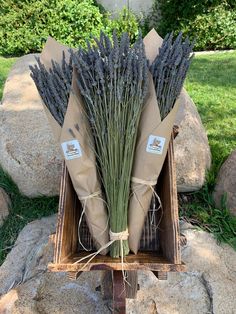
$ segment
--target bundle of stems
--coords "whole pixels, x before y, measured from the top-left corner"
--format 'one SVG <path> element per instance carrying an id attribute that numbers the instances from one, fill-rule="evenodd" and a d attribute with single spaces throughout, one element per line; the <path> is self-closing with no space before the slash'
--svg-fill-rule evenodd
<path id="1" fill-rule="evenodd" d="M 148 78 L 148 67 L 141 35 L 131 48 L 128 34 L 124 33 L 119 41 L 115 32 L 111 40 L 101 32 L 100 39 L 95 39 L 96 45 L 91 47 L 87 42 L 87 50 L 80 49 L 76 52 L 71 51 L 72 60 L 77 72 L 77 83 L 84 101 L 84 110 L 90 123 L 94 141 L 98 168 L 103 186 L 110 218 L 110 230 L 114 233 L 119 233 L 127 230 L 127 216 L 130 192 L 130 183 L 138 126 L 147 90 Z M 110 255 L 113 257 L 119 257 L 123 255 L 127 255 L 129 251 L 128 240 L 123 241 L 115 241 L 110 248 Z"/>
<path id="2" fill-rule="evenodd" d="M 36 57 L 36 62 L 37 62 L 34 66 L 30 66 L 31 74 L 30 74 L 35 83 L 35 84 L 42 99 L 52 115 L 61 127 L 63 125 L 64 119 L 68 104 L 69 94 L 71 89 L 72 73 L 73 70 L 71 57 L 68 62 L 66 60 L 64 51 L 63 50 L 61 64 L 58 63 L 52 60 L 50 69 L 46 69 L 46 67 L 41 63 L 40 58 Z"/>
<path id="3" fill-rule="evenodd" d="M 153 77 L 158 103 L 162 120 L 164 119 L 174 106 L 175 102 L 181 91 L 188 70 L 193 56 L 193 50 L 194 42 L 190 42 L 188 37 L 184 40 L 183 40 L 181 31 L 173 42 L 173 33 L 167 34 L 163 41 L 162 45 L 159 49 L 159 53 L 155 59 L 150 67 L 150 71 Z"/>

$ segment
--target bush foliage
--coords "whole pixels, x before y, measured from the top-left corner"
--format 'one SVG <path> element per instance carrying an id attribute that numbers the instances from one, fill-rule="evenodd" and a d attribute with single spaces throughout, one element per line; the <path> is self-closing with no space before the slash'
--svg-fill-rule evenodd
<path id="1" fill-rule="evenodd" d="M 236 48 L 236 0 L 198 0 L 200 1 L 192 0 L 159 0 L 154 4 L 153 9 L 152 16 L 156 16 L 160 17 L 156 21 L 152 21 L 153 26 L 157 29 L 159 33 L 163 36 L 167 33 L 173 30 L 177 34 L 179 31 L 183 31 L 184 35 L 189 35 L 191 39 L 196 38 L 195 50 L 203 50 Z M 158 16 L 155 12 L 159 9 L 161 13 Z"/>
<path id="2" fill-rule="evenodd" d="M 62 43 L 73 47 L 84 46 L 86 40 L 94 36 L 98 36 L 101 30 L 110 35 L 113 29 L 117 28 L 119 33 L 125 30 L 129 32 L 134 39 L 138 31 L 138 22 L 134 15 L 126 9 L 123 10 L 118 18 L 113 20 L 109 19 L 108 14 L 104 13 L 96 4 L 93 0 L 43 0 L 39 1 L 35 0 L 3 0 L 0 12 L 0 54 L 17 55 L 33 52 L 37 52 L 41 50 L 44 43 L 49 35 L 53 37 Z"/>

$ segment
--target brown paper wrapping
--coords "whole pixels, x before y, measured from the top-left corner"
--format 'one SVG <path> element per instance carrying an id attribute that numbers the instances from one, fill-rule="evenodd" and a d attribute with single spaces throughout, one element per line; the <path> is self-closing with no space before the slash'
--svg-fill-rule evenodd
<path id="1" fill-rule="evenodd" d="M 109 242 L 108 229 L 108 217 L 106 207 L 102 198 L 101 187 L 96 168 L 96 162 L 89 129 L 89 125 L 83 110 L 83 105 L 79 91 L 76 82 L 75 73 L 73 73 L 72 86 L 72 90 L 70 94 L 67 111 L 64 119 L 64 123 L 62 129 L 52 116 L 46 106 L 44 106 L 50 124 L 56 139 L 61 145 L 62 152 L 75 190 L 81 202 L 88 226 L 96 247 L 98 249 Z M 51 65 L 51 59 L 61 62 L 63 49 L 68 58 L 68 48 L 58 43 L 50 37 L 45 46 L 41 55 L 41 61 L 48 69 Z M 108 250 L 103 250 L 100 254 L 106 254 Z"/>
<path id="2" fill-rule="evenodd" d="M 59 63 L 60 63 L 62 59 L 62 55 L 63 51 L 65 52 L 65 56 L 68 61 L 69 58 L 68 49 L 69 48 L 59 43 L 52 38 L 48 37 L 47 41 L 42 52 L 41 51 L 40 59 L 42 63 L 43 63 L 47 70 L 52 67 L 51 66 L 51 61 L 53 60 Z M 51 128 L 55 138 L 58 143 L 60 139 L 61 130 L 61 127 L 54 118 L 51 114 L 46 105 L 43 102 L 44 109 L 48 119 Z"/>
<path id="3" fill-rule="evenodd" d="M 128 218 L 129 240 L 129 244 L 130 250 L 137 254 L 144 224 L 147 213 L 150 207 L 151 200 L 153 195 L 153 188 L 156 184 L 164 162 L 166 155 L 176 115 L 179 105 L 177 101 L 169 114 L 165 118 L 162 122 L 161 119 L 154 86 L 151 75 L 149 77 L 150 82 L 149 87 L 149 95 L 142 114 L 139 126 L 139 130 L 132 173 L 131 196 L 129 206 Z M 144 39 L 146 55 L 151 64 L 155 58 L 162 43 L 161 37 L 153 30 L 151 30 Z"/>

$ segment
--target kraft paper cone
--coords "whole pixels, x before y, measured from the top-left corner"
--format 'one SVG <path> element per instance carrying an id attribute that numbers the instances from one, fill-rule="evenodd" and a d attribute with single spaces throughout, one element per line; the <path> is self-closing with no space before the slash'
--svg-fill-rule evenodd
<path id="1" fill-rule="evenodd" d="M 150 63 L 151 65 L 159 53 L 159 48 L 161 47 L 163 40 L 153 28 L 144 38 L 143 41 L 144 43 L 146 56 Z"/>
<path id="2" fill-rule="evenodd" d="M 57 41 L 50 37 L 49 36 L 42 52 L 41 51 L 40 60 L 44 65 L 47 70 L 49 70 L 52 66 L 51 61 L 53 60 L 60 64 L 62 60 L 62 54 L 64 50 L 66 60 L 69 60 L 69 55 L 68 50 L 69 48 L 57 42 Z M 54 136 L 57 142 L 59 142 L 61 131 L 61 127 L 54 118 L 51 114 L 46 105 L 43 102 L 44 109 L 48 119 L 51 128 Z"/>
<path id="3" fill-rule="evenodd" d="M 85 216 L 87 224 L 96 247 L 98 249 L 109 242 L 108 229 L 108 217 L 106 207 L 101 195 L 101 187 L 96 168 L 96 162 L 89 132 L 90 128 L 83 110 L 83 105 L 77 85 L 75 82 L 75 73 L 73 73 L 72 86 L 72 90 L 70 94 L 67 111 L 64 119 L 64 123 L 62 129 L 44 104 L 45 111 L 56 140 L 60 143 L 63 155 L 75 190 L 81 202 Z M 40 59 L 48 70 L 51 66 L 51 59 L 59 63 L 62 61 L 62 53 L 64 50 L 66 58 L 69 58 L 68 47 L 62 45 L 58 43 L 53 39 L 49 37 L 42 52 Z M 108 250 L 104 250 L 99 254 L 106 254 Z"/>
<path id="4" fill-rule="evenodd" d="M 151 75 L 149 77 L 150 82 L 149 87 L 149 96 L 145 105 L 142 114 L 140 122 L 132 173 L 131 196 L 129 206 L 128 218 L 129 240 L 129 244 L 130 250 L 136 254 L 139 248 L 140 240 L 146 216 L 149 209 L 155 185 L 164 163 L 176 115 L 179 105 L 177 101 L 169 114 L 168 114 L 162 122 L 156 97 L 155 89 Z M 154 60 L 162 43 L 162 38 L 153 30 L 151 30 L 144 39 L 146 55 L 151 64 Z"/>
<path id="5" fill-rule="evenodd" d="M 109 242 L 108 231 L 108 217 L 104 202 L 102 198 L 101 188 L 96 167 L 95 155 L 92 146 L 93 145 L 89 131 L 90 127 L 83 109 L 81 97 L 76 82 L 76 74 L 73 72 L 72 88 L 61 134 L 60 139 L 62 150 L 65 157 L 65 161 L 75 190 L 82 204 L 89 229 L 97 248 L 98 249 Z M 105 250 L 101 253 L 105 254 L 107 251 Z"/>
<path id="6" fill-rule="evenodd" d="M 146 141 L 140 142 L 136 149 L 133 171 L 133 175 L 131 187 L 131 196 L 129 206 L 128 228 L 129 230 L 129 246 L 131 251 L 137 254 L 144 224 L 147 213 L 150 207 L 151 200 L 153 195 L 153 191 L 164 163 L 167 152 L 176 115 L 179 105 L 178 100 L 174 107 L 164 120 L 153 130 L 150 129 L 146 136 Z M 143 138 L 146 135 L 142 134 Z"/>

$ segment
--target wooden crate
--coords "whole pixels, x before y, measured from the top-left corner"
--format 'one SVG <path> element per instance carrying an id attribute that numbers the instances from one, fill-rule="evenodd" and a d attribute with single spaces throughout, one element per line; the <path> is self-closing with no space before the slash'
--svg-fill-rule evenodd
<path id="1" fill-rule="evenodd" d="M 104 256 L 98 255 L 86 266 L 86 260 L 79 263 L 74 263 L 89 253 L 78 249 L 78 223 L 81 211 L 81 207 L 71 182 L 69 173 L 64 165 L 61 183 L 59 208 L 57 228 L 54 238 L 55 245 L 53 262 L 48 265 L 49 270 L 55 272 L 68 272 L 71 278 L 77 278 L 83 267 L 83 271 L 102 270 L 110 271 L 111 277 L 113 280 L 113 306 L 114 312 L 125 313 L 125 304 L 124 300 L 127 295 L 124 291 L 122 272 L 122 265 L 120 259 L 114 259 L 109 256 Z M 159 242 L 159 249 L 155 251 L 150 251 L 149 247 L 142 247 L 142 250 L 136 255 L 130 254 L 126 257 L 123 265 L 123 269 L 129 272 L 129 277 L 131 281 L 136 283 L 134 289 L 128 289 L 131 296 L 135 296 L 137 288 L 137 270 L 151 270 L 160 279 L 166 279 L 168 272 L 174 271 L 176 272 L 185 271 L 185 265 L 181 261 L 178 210 L 176 180 L 174 160 L 173 141 L 173 136 L 172 136 L 163 168 L 157 184 L 157 192 L 161 199 L 163 211 L 159 227 L 156 231 L 156 236 Z"/>

